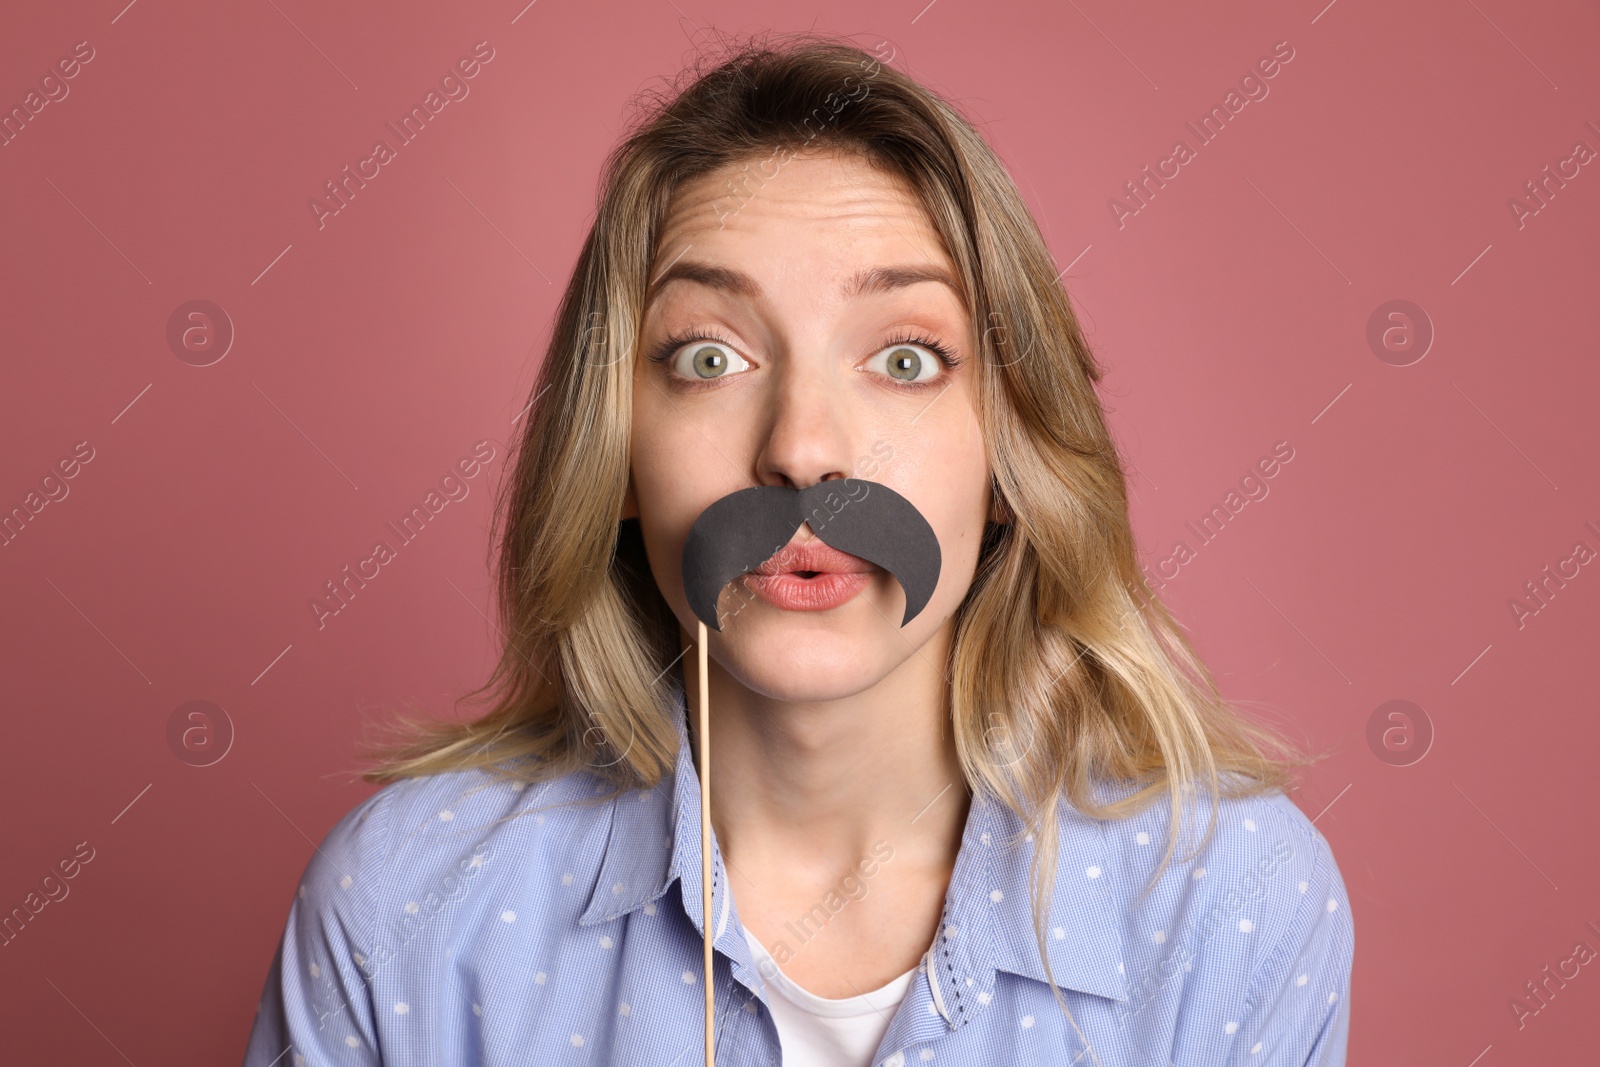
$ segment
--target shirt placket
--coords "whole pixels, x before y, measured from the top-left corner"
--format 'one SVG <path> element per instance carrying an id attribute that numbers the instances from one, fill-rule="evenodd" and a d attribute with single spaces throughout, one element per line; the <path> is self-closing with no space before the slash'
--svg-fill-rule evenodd
<path id="1" fill-rule="evenodd" d="M 763 1018 L 764 982 L 756 967 L 738 919 L 736 901 L 728 890 L 727 873 L 720 849 L 713 834 L 713 867 L 712 876 L 713 914 L 706 918 L 713 933 L 713 980 L 716 984 L 716 1056 L 718 1064 L 730 1067 L 780 1067 L 781 1054 L 770 1012 Z"/>
<path id="2" fill-rule="evenodd" d="M 982 835 L 992 831 L 992 812 L 982 794 L 971 801 L 976 806 L 964 835 L 963 846 L 947 892 L 938 931 L 926 955 L 921 982 L 914 983 L 880 1043 L 873 1067 L 895 1067 L 920 1062 L 916 1049 L 929 1048 L 938 1063 L 942 1048 L 959 1032 L 973 1023 L 993 999 L 996 972 L 994 956 L 995 926 L 987 895 L 993 878 L 987 852 L 981 845 Z"/>

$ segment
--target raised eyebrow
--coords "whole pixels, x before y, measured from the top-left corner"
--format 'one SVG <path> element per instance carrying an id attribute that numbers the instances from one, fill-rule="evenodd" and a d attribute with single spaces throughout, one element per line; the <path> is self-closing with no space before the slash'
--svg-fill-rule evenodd
<path id="1" fill-rule="evenodd" d="M 962 288 L 956 279 L 944 268 L 929 264 L 920 264 L 872 268 L 857 272 L 842 288 L 842 295 L 847 299 L 869 294 L 887 292 L 925 282 L 935 282 L 945 285 L 964 303 Z"/>
<path id="2" fill-rule="evenodd" d="M 857 272 L 842 286 L 842 297 L 852 299 L 863 295 L 887 292 L 925 282 L 937 282 L 946 286 L 964 303 L 962 288 L 955 278 L 944 268 L 933 265 L 903 265 L 865 269 Z M 690 281 L 737 296 L 753 300 L 760 299 L 762 295 L 761 287 L 753 277 L 735 269 L 679 259 L 670 265 L 650 284 L 646 305 L 671 281 Z"/>
<path id="3" fill-rule="evenodd" d="M 661 272 L 649 286 L 646 303 L 651 302 L 667 284 L 673 281 L 688 281 L 750 299 L 760 299 L 761 288 L 754 278 L 738 270 L 692 261 L 685 261 L 680 259 Z"/>

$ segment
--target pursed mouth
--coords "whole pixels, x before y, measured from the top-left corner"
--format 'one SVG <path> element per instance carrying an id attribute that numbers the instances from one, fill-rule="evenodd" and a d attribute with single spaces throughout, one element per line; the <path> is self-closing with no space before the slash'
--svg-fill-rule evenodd
<path id="1" fill-rule="evenodd" d="M 831 574 L 871 573 L 879 568 L 868 561 L 841 551 L 817 539 L 806 542 L 792 542 L 779 550 L 751 573 L 761 577 L 788 576 L 808 580 Z"/>

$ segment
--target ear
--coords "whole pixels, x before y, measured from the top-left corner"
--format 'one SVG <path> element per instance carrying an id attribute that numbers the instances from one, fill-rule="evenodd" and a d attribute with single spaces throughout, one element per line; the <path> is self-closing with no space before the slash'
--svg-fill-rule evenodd
<path id="1" fill-rule="evenodd" d="M 638 517 L 638 507 L 634 488 L 632 472 L 630 468 L 627 486 L 619 517 L 619 521 Z"/>

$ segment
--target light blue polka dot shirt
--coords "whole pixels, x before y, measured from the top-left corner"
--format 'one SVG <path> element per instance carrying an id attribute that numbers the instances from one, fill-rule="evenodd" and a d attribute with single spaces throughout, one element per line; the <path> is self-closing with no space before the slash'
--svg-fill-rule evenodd
<path id="1" fill-rule="evenodd" d="M 610 787 L 586 771 L 523 788 L 480 771 L 455 772 L 390 783 L 342 817 L 311 858 L 294 897 L 248 1044 L 245 1067 L 611 1065 L 689 1067 L 705 1060 L 699 782 L 691 756 L 681 694 L 676 772 L 654 788 L 594 803 Z M 872 1060 L 875 1065 L 1100 1065 L 1104 1067 L 1333 1067 L 1346 1061 L 1354 927 L 1346 890 L 1326 840 L 1286 796 L 1273 795 L 1221 802 L 1216 833 L 1202 854 L 1170 867 L 1141 900 L 1166 843 L 1168 807 L 1160 801 L 1127 821 L 1099 823 L 1062 804 L 1058 874 L 1046 932 L 1051 967 L 1072 1019 L 1052 996 L 1034 939 L 1028 882 L 1033 843 L 1003 803 L 974 795 L 938 929 Z M 783 1063 L 777 1032 L 713 838 L 716 1060 L 720 1067 L 766 1067 Z M 1210 800 L 1201 793 L 1191 825 L 1203 827 Z"/>

